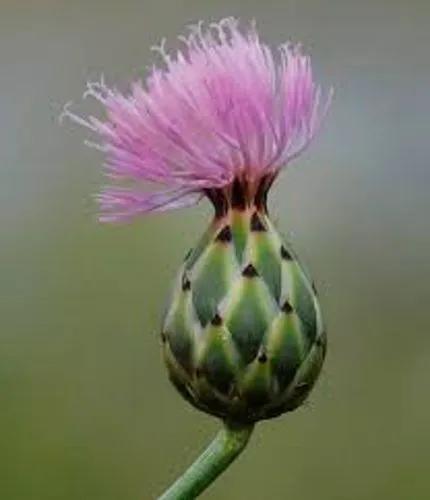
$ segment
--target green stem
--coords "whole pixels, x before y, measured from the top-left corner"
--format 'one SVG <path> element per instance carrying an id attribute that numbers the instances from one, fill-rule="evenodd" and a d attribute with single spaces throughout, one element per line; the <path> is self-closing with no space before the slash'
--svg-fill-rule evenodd
<path id="1" fill-rule="evenodd" d="M 235 459 L 243 450 L 247 444 L 254 427 L 253 425 L 235 426 L 230 424 L 224 423 L 224 427 L 217 435 L 210 445 L 190 467 L 185 472 L 158 500 L 190 500 L 195 498 L 207 488 Z"/>

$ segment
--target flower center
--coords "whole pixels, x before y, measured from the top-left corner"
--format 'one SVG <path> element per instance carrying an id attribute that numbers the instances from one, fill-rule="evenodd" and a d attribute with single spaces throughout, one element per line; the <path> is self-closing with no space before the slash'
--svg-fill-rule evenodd
<path id="1" fill-rule="evenodd" d="M 259 211 L 267 213 L 267 194 L 275 178 L 276 174 L 270 174 L 261 178 L 256 182 L 252 182 L 247 179 L 241 178 L 237 178 L 230 184 L 222 188 L 216 188 L 206 189 L 205 193 L 214 206 L 216 218 L 221 218 L 225 216 L 230 209 L 240 211 L 244 211 L 251 207 L 255 207 Z"/>

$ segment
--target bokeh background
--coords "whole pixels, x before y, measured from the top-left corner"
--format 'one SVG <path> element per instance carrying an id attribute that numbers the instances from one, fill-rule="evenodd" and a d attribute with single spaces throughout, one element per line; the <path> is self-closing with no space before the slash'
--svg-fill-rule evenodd
<path id="1" fill-rule="evenodd" d="M 246 20 L 256 18 L 263 37 L 273 45 L 289 39 L 302 42 L 312 52 L 319 81 L 336 86 L 335 100 L 324 131 L 307 154 L 293 164 L 272 192 L 271 209 L 281 230 L 288 236 L 316 280 L 325 313 L 330 343 L 324 373 L 308 404 L 293 414 L 259 425 L 246 454 L 206 493 L 206 499 L 424 500 L 430 498 L 430 397 L 429 260 L 430 248 L 430 126 L 430 3 L 424 0 L 340 0 L 118 1 L 0 1 L 0 497 L 5 500 L 127 500 L 155 498 L 197 455 L 219 427 L 216 421 L 188 407 L 168 384 L 159 353 L 158 326 L 164 298 L 177 266 L 206 225 L 211 212 L 208 206 L 142 219 L 125 226 L 100 226 L 95 220 L 96 209 L 90 196 L 102 183 L 100 154 L 81 145 L 87 133 L 71 124 L 59 127 L 57 118 L 65 101 L 73 99 L 77 110 L 99 112 L 92 104 L 79 101 L 86 81 L 104 75 L 123 89 L 157 58 L 149 49 L 166 35 L 169 47 L 176 46 L 175 37 L 191 22 L 234 15 Z"/>

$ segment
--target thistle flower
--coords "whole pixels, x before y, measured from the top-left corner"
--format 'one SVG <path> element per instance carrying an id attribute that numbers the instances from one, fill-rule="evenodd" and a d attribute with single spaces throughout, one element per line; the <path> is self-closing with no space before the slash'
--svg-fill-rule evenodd
<path id="1" fill-rule="evenodd" d="M 179 271 L 161 331 L 163 351 L 170 378 L 181 394 L 197 408 L 222 418 L 230 427 L 243 429 L 259 420 L 274 417 L 299 406 L 307 396 L 319 374 L 325 354 L 326 339 L 315 289 L 292 250 L 277 232 L 268 215 L 267 193 L 281 170 L 306 149 L 319 129 L 330 102 L 331 92 L 324 100 L 319 86 L 314 83 L 310 59 L 298 45 L 283 44 L 275 54 L 259 37 L 254 25 L 241 32 L 236 19 L 227 18 L 204 29 L 202 24 L 192 27 L 189 36 L 181 38 L 183 47 L 174 54 L 167 54 L 163 44 L 156 49 L 163 58 L 163 69 L 154 67 L 145 82 L 135 81 L 126 95 L 103 83 L 89 83 L 85 95 L 94 97 L 104 106 L 106 113 L 104 121 L 89 115 L 85 120 L 65 108 L 64 115 L 92 130 L 100 140 L 95 146 L 106 154 L 106 173 L 118 186 L 105 189 L 98 197 L 102 221 L 122 221 L 140 214 L 164 211 L 192 205 L 206 197 L 214 205 L 215 215 L 203 237 L 189 253 Z M 142 189 L 149 183 L 157 186 L 156 192 Z"/>

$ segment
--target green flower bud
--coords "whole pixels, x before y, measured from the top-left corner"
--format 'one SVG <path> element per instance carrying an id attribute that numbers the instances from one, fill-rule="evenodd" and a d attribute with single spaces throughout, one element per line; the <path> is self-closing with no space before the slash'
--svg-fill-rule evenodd
<path id="1" fill-rule="evenodd" d="M 274 417 L 298 407 L 306 399 L 320 372 L 326 351 L 326 338 L 318 302 L 314 288 L 291 249 L 283 242 L 263 208 L 249 207 L 229 207 L 217 215 L 198 245 L 187 256 L 178 274 L 169 306 L 163 322 L 162 337 L 164 357 L 171 380 L 180 393 L 193 405 L 199 409 L 227 420 L 239 422 L 253 422 Z"/>

